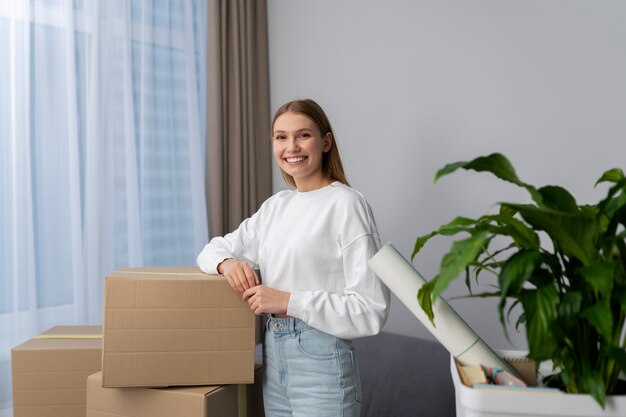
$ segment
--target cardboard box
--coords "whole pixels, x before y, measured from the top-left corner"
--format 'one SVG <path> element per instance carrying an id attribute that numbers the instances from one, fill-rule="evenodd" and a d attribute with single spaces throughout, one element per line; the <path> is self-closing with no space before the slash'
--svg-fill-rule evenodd
<path id="1" fill-rule="evenodd" d="M 102 388 L 102 374 L 98 373 L 87 377 L 87 417 L 211 417 L 215 416 L 224 417 L 238 417 L 237 385 L 217 386 L 162 388 Z"/>
<path id="2" fill-rule="evenodd" d="M 505 351 L 499 351 L 498 354 L 517 374 L 529 387 L 533 387 L 537 386 L 537 367 L 536 362 L 527 358 L 527 352 Z M 480 365 L 472 366 L 464 366 L 456 359 L 454 360 L 461 383 L 466 386 L 471 387 L 476 383 L 483 384 L 487 384 L 487 376 Z"/>
<path id="3" fill-rule="evenodd" d="M 102 372 L 87 377 L 87 410 L 86 417 L 245 417 L 264 417 L 261 389 L 262 379 L 259 375 L 254 384 L 239 385 L 185 387 L 153 388 L 102 388 Z"/>
<path id="4" fill-rule="evenodd" d="M 85 383 L 87 376 L 101 370 L 102 343 L 100 326 L 56 326 L 12 349 L 12 374 L 14 417 L 85 417 L 86 389 Z"/>
<path id="5" fill-rule="evenodd" d="M 125 268 L 106 277 L 105 289 L 103 333 L 103 387 L 152 387 L 240 384 L 252 383 L 254 378 L 255 316 L 248 306 L 230 287 L 224 277 L 204 274 L 196 267 Z"/>

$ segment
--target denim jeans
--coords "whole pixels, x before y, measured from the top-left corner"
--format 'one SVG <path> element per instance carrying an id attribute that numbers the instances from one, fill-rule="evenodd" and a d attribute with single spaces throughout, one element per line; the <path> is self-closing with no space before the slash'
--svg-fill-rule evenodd
<path id="1" fill-rule="evenodd" d="M 360 383 L 355 353 L 350 341 L 335 337 L 313 328 L 296 318 L 275 318 L 270 315 L 265 328 L 263 394 L 266 417 L 358 417 L 360 413 Z"/>

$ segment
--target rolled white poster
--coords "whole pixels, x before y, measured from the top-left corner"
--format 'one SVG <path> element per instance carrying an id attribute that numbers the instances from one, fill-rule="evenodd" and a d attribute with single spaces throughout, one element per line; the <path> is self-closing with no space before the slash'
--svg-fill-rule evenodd
<path id="1" fill-rule="evenodd" d="M 415 269 L 412 264 L 403 257 L 392 244 L 388 243 L 368 261 L 368 265 L 387 286 L 451 354 L 464 366 L 481 365 L 506 369 L 515 374 L 509 366 L 491 349 L 484 342 L 450 306 L 443 298 L 439 297 L 433 301 L 433 307 L 435 327 L 430 321 L 428 317 L 419 304 L 417 298 L 417 294 L 420 288 L 427 282 Z"/>

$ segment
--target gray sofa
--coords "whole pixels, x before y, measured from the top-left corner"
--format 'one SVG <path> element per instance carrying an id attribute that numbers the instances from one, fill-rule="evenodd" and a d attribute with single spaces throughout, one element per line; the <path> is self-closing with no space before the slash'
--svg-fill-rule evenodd
<path id="1" fill-rule="evenodd" d="M 450 357 L 448 352 L 438 343 L 411 337 L 382 332 L 376 336 L 353 340 L 358 360 L 362 386 L 362 417 L 456 417 L 454 388 L 450 374 Z"/>

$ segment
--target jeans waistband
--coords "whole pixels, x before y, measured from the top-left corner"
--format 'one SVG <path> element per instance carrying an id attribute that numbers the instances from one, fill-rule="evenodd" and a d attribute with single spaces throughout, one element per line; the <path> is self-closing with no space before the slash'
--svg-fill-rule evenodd
<path id="1" fill-rule="evenodd" d="M 308 325 L 300 319 L 291 317 L 285 318 L 279 318 L 272 316 L 274 315 L 268 314 L 268 319 L 266 324 L 267 330 L 276 333 L 292 333 L 305 331 L 315 329 Z"/>

